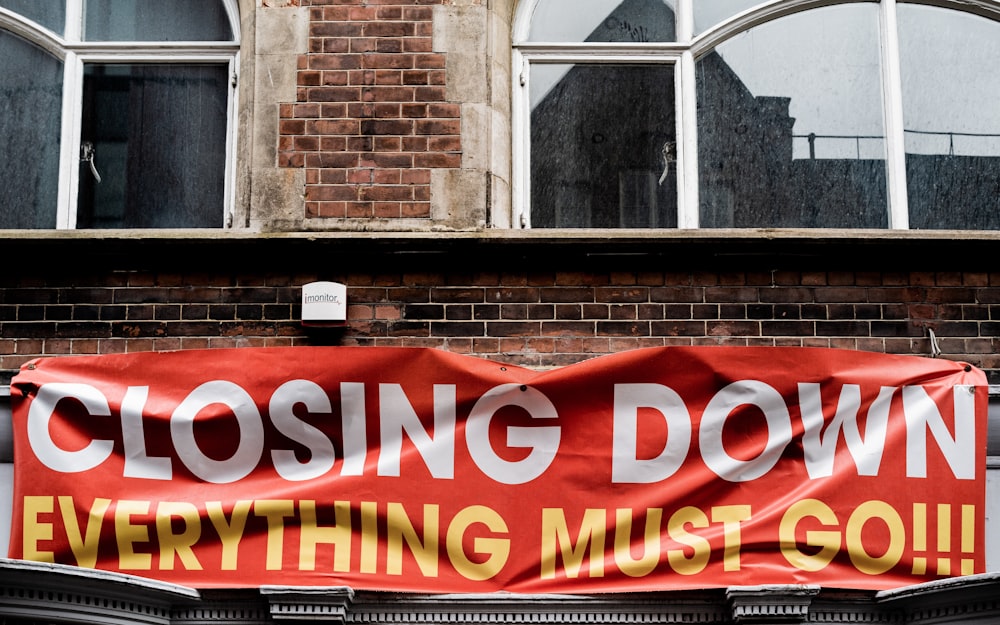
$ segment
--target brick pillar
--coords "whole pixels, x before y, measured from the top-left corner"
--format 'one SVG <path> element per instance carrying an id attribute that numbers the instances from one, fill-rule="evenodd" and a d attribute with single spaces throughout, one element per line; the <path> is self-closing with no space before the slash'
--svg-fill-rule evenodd
<path id="1" fill-rule="evenodd" d="M 377 4 L 362 0 L 300 0 L 310 13 L 309 52 L 298 60 L 297 101 L 280 106 L 279 135 L 279 166 L 306 168 L 306 218 L 429 218 L 431 170 L 438 168 L 456 168 L 461 165 L 460 104 L 445 100 L 445 55 L 432 51 L 432 4 L 442 3 L 425 0 L 394 0 Z"/>

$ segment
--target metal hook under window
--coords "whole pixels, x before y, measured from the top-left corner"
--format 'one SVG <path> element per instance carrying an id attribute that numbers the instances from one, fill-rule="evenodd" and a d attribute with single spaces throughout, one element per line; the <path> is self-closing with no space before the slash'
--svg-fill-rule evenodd
<path id="1" fill-rule="evenodd" d="M 92 174 L 97 183 L 101 183 L 102 179 L 97 169 L 94 161 L 96 150 L 94 145 L 92 142 L 86 141 L 81 144 L 81 150 L 80 161 L 88 163 Z"/>
<path id="2" fill-rule="evenodd" d="M 661 154 L 664 167 L 663 171 L 657 183 L 662 186 L 669 174 L 670 165 L 676 161 L 676 142 L 665 142 L 662 147 Z"/>

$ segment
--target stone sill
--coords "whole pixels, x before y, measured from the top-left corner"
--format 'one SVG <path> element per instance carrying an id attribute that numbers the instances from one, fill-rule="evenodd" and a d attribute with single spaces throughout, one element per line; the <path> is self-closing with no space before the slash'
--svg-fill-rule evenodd
<path id="1" fill-rule="evenodd" d="M 475 231 L 362 231 L 262 233 L 226 230 L 106 230 L 94 231 L 0 230 L 0 246 L 9 264 L 22 265 L 108 262 L 117 267 L 156 265 L 173 266 L 194 263 L 210 266 L 218 263 L 267 266 L 346 258 L 383 266 L 399 263 L 400 258 L 447 259 L 449 264 L 461 259 L 477 262 L 466 270 L 523 263 L 553 265 L 600 263 L 643 264 L 642 259 L 670 261 L 670 270 L 731 268 L 881 270 L 988 271 L 1000 254 L 1000 231 L 941 231 L 809 229 L 590 230 L 510 230 L 488 229 Z"/>

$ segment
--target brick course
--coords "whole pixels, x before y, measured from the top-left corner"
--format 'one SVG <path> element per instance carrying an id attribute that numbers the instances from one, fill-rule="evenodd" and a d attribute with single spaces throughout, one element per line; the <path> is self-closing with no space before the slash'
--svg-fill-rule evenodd
<path id="1" fill-rule="evenodd" d="M 8 274 L 0 280 L 0 376 L 8 379 L 25 361 L 41 356 L 227 347 L 317 345 L 416 346 L 439 348 L 519 365 L 542 368 L 564 365 L 605 353 L 652 346 L 675 345 L 740 345 L 815 346 L 922 355 L 931 353 L 927 330 L 934 330 L 945 358 L 968 361 L 987 370 L 993 380 L 1000 372 L 1000 306 L 995 295 L 1000 273 L 936 274 L 932 272 L 876 272 L 782 273 L 782 281 L 763 284 L 754 272 L 651 272 L 638 265 L 635 271 L 554 271 L 543 268 L 462 274 L 450 270 L 459 261 L 417 271 L 354 271 L 345 273 L 222 271 L 218 274 L 165 272 L 77 273 L 65 284 L 46 275 Z M 349 326 L 339 329 L 305 329 L 299 322 L 299 285 L 317 279 L 332 279 L 348 284 Z"/>

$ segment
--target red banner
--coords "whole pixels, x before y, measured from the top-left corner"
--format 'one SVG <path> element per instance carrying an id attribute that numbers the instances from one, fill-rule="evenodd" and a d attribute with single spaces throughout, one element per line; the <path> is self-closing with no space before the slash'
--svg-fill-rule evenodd
<path id="1" fill-rule="evenodd" d="M 556 370 L 536 371 L 431 349 L 379 348 L 294 348 L 219 350 L 39 359 L 24 366 L 12 383 L 15 441 L 15 513 L 10 557 L 126 572 L 199 587 L 250 587 L 272 583 L 428 592 L 604 592 L 805 582 L 830 587 L 885 588 L 984 571 L 984 504 L 987 386 L 983 372 L 959 362 L 828 349 L 703 347 L 641 350 L 597 358 Z"/>

